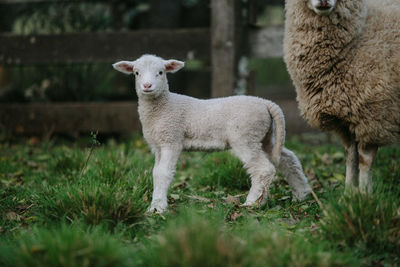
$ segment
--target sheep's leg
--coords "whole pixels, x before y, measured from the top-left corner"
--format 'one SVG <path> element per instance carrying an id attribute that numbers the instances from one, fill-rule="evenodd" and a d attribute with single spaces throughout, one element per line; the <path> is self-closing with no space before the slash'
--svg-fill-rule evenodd
<path id="1" fill-rule="evenodd" d="M 346 191 L 350 192 L 355 189 L 358 183 L 357 181 L 358 175 L 358 160 L 358 156 L 357 143 L 355 142 L 351 142 L 350 144 L 346 145 L 346 178 L 345 183 Z"/>
<path id="2" fill-rule="evenodd" d="M 232 152 L 241 160 L 244 166 L 251 177 L 251 187 L 247 196 L 246 201 L 243 205 L 246 206 L 260 205 L 264 205 L 266 201 L 269 188 L 271 183 L 275 176 L 276 171 L 274 166 L 269 160 L 264 152 L 261 148 L 261 144 L 257 144 L 252 147 L 248 146 L 234 147 L 232 148 Z"/>
<path id="3" fill-rule="evenodd" d="M 156 211 L 160 213 L 164 212 L 167 208 L 168 205 L 167 200 L 167 195 L 169 186 L 175 174 L 176 164 L 180 154 L 181 149 L 164 148 L 155 152 L 156 157 L 155 164 L 153 171 L 153 187 L 154 185 L 152 200 L 151 205 L 148 210 L 150 212 L 154 212 Z"/>
<path id="4" fill-rule="evenodd" d="M 358 146 L 359 162 L 359 167 L 360 171 L 359 178 L 359 188 L 361 192 L 366 193 L 371 193 L 372 191 L 372 167 L 377 151 L 378 147 L 374 145 L 370 145 L 364 146 L 360 145 Z"/>
<path id="5" fill-rule="evenodd" d="M 296 155 L 291 151 L 283 147 L 281 155 L 281 159 L 278 167 L 279 169 L 287 180 L 292 190 L 294 196 L 294 200 L 303 200 L 311 191 L 311 189 L 307 179 L 303 172 L 303 170 L 300 162 Z"/>

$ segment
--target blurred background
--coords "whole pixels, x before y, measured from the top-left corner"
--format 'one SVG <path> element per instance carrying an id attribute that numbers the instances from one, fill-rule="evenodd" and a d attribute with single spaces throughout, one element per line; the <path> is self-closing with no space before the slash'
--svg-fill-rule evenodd
<path id="1" fill-rule="evenodd" d="M 119 60 L 133 60 L 144 53 L 152 53 L 168 58 L 175 58 L 186 61 L 186 67 L 181 71 L 168 77 L 171 91 L 202 98 L 240 94 L 256 95 L 276 101 L 284 110 L 289 134 L 311 131 L 298 115 L 294 89 L 282 58 L 282 47 L 284 12 L 284 0 L 137 0 L 127 1 L 19 0 L 0 0 L 0 130 L 4 135 L 23 134 L 33 134 L 50 136 L 59 133 L 79 134 L 98 130 L 103 133 L 124 134 L 141 129 L 137 118 L 133 76 L 126 76 L 113 70 L 110 64 Z"/>

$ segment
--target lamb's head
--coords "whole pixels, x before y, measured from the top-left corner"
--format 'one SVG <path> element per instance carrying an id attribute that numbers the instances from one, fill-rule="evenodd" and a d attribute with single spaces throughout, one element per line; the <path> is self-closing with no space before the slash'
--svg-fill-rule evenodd
<path id="1" fill-rule="evenodd" d="M 171 72 L 176 72 L 184 66 L 184 62 L 172 59 L 170 60 L 165 60 L 159 57 L 152 55 L 144 55 L 134 61 L 121 61 L 114 64 L 113 65 L 114 68 L 119 71 L 126 74 L 135 74 L 136 91 L 139 97 L 146 97 L 155 98 L 163 94 L 163 92 L 168 91 L 168 84 L 167 80 L 166 73 Z"/>
<path id="2" fill-rule="evenodd" d="M 325 16 L 329 15 L 335 9 L 337 2 L 337 0 L 307 0 L 308 2 L 308 7 L 312 10 L 318 15 Z"/>

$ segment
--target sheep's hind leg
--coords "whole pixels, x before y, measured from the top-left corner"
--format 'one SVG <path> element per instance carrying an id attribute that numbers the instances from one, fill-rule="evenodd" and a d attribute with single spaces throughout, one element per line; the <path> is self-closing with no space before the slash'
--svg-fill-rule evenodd
<path id="1" fill-rule="evenodd" d="M 276 171 L 274 166 L 269 160 L 265 152 L 261 148 L 261 144 L 257 144 L 252 147 L 247 146 L 235 147 L 232 148 L 232 152 L 241 160 L 244 166 L 251 177 L 251 187 L 245 202 L 242 206 L 252 206 L 257 205 L 261 206 L 266 203 L 268 191 L 271 183 L 275 176 Z"/>
<path id="2" fill-rule="evenodd" d="M 370 145 L 364 146 L 360 145 L 358 146 L 359 162 L 359 167 L 360 171 L 359 178 L 359 188 L 362 193 L 372 193 L 372 167 L 377 151 L 378 147 L 374 145 Z"/>
<path id="3" fill-rule="evenodd" d="M 346 178 L 345 182 L 346 192 L 350 192 L 354 190 L 357 186 L 358 182 L 357 180 L 359 171 L 358 168 L 359 163 L 358 161 L 359 157 L 357 149 L 357 143 L 355 142 L 351 142 L 350 144 L 345 146 L 346 152 Z"/>
<path id="4" fill-rule="evenodd" d="M 279 162 L 279 169 L 287 180 L 293 192 L 294 200 L 304 200 L 311 191 L 311 189 L 307 179 L 304 173 L 300 162 L 296 155 L 291 151 L 285 148 L 282 149 L 280 164 Z"/>
<path id="5" fill-rule="evenodd" d="M 155 165 L 153 171 L 153 184 L 154 186 L 152 200 L 151 204 L 147 212 L 157 212 L 161 213 L 165 211 L 168 205 L 167 200 L 167 195 L 169 186 L 175 174 L 176 164 L 182 149 L 164 148 L 157 152 L 156 153 L 156 158 Z"/>

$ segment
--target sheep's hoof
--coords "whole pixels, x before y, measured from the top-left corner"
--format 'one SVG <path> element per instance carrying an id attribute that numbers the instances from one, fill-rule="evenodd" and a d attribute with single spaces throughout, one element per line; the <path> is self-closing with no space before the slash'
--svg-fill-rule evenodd
<path id="1" fill-rule="evenodd" d="M 373 191 L 372 184 L 368 184 L 364 185 L 359 185 L 359 190 L 361 194 L 366 195 L 371 195 Z"/>
<path id="2" fill-rule="evenodd" d="M 344 194 L 348 196 L 352 196 L 351 195 L 359 193 L 359 188 L 357 186 L 353 185 L 346 185 L 345 188 Z"/>

